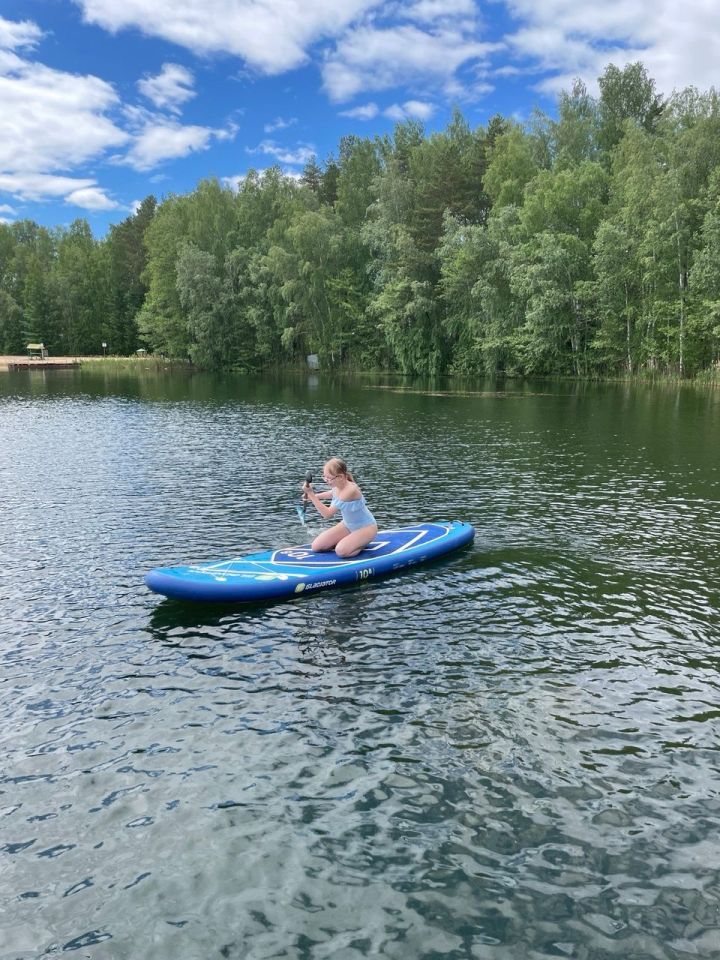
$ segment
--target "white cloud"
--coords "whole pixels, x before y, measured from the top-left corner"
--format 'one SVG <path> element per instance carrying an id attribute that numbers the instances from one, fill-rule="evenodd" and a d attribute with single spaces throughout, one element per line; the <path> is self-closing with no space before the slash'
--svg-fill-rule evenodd
<path id="1" fill-rule="evenodd" d="M 7 50 L 18 49 L 35 46 L 43 36 L 42 30 L 32 21 L 10 21 L 0 16 L 0 48 Z"/>
<path id="2" fill-rule="evenodd" d="M 384 111 L 384 115 L 390 119 L 401 121 L 405 119 L 406 115 L 402 108 L 397 103 L 389 107 Z"/>
<path id="3" fill-rule="evenodd" d="M 138 171 L 147 171 L 163 162 L 184 157 L 194 152 L 208 149 L 213 141 L 231 139 L 236 134 L 236 128 L 232 126 L 225 130 L 195 125 L 182 125 L 174 121 L 158 118 L 154 121 L 150 120 L 137 135 L 131 148 L 124 157 L 115 159 L 128 164 Z"/>
<path id="4" fill-rule="evenodd" d="M 432 31 L 424 31 L 411 24 L 385 29 L 364 26 L 348 32 L 325 62 L 323 69 L 324 87 L 333 101 L 344 101 L 365 90 L 379 90 L 421 82 L 435 84 L 452 83 L 456 71 L 465 65 L 483 63 L 501 45 L 478 42 L 465 33 L 456 29 L 443 28 Z"/>
<path id="5" fill-rule="evenodd" d="M 65 203 L 83 208 L 84 209 L 97 211 L 119 209 L 121 205 L 107 196 L 106 191 L 98 187 L 93 186 L 79 189 L 73 191 L 65 197 Z"/>
<path id="6" fill-rule="evenodd" d="M 107 114 L 118 106 L 117 94 L 111 85 L 94 76 L 81 76 L 53 69 L 13 54 L 8 48 L 32 47 L 43 35 L 38 27 L 29 21 L 13 22 L 0 18 L 0 115 L 0 191 L 25 200 L 67 197 L 71 203 L 93 209 L 114 204 L 97 185 L 95 178 L 69 176 L 67 172 L 102 155 L 108 148 L 121 146 L 129 140 L 129 134 L 117 126 Z"/>
<path id="7" fill-rule="evenodd" d="M 717 64 L 720 57 L 720 18 L 715 0 L 685 0 L 680 10 L 675 0 L 606 0 L 600 6 L 591 0 L 546 0 L 541 4 L 528 0 L 506 0 L 509 11 L 519 22 L 518 30 L 506 38 L 520 60 L 534 62 L 537 71 L 546 75 L 539 83 L 540 88 L 549 91 L 567 89 L 575 77 L 582 77 L 593 90 L 596 79 L 611 61 L 620 67 L 640 59 L 657 83 L 658 89 L 668 95 L 673 89 L 693 85 L 705 90 L 717 83 Z"/>
<path id="8" fill-rule="evenodd" d="M 7 214 L 14 215 L 18 212 L 14 208 L 7 204 L 0 204 L 0 214 Z"/>
<path id="9" fill-rule="evenodd" d="M 43 34 L 31 22 L 14 22 L 0 19 L 0 191 L 27 201 L 64 198 L 68 204 L 95 211 L 122 208 L 97 181 L 95 176 L 73 176 L 73 172 L 92 162 L 108 159 L 126 163 L 143 172 L 160 163 L 208 148 L 212 142 L 234 138 L 238 128 L 232 123 L 222 130 L 201 126 L 183 126 L 179 122 L 138 107 L 123 108 L 114 86 L 95 76 L 81 76 L 53 69 L 15 53 L 12 49 L 33 46 Z M 167 63 L 157 76 L 145 78 L 139 82 L 140 91 L 158 106 L 174 114 L 180 104 L 194 95 L 192 73 L 179 65 Z M 111 150 L 117 151 L 114 157 L 107 157 Z"/>
<path id="10" fill-rule="evenodd" d="M 156 0 L 151 4 L 144 0 L 73 0 L 82 10 L 86 20 L 113 32 L 136 27 L 148 35 L 161 37 L 200 54 L 223 53 L 241 58 L 251 68 L 267 74 L 278 74 L 306 64 L 313 52 L 323 59 L 324 86 L 334 101 L 344 101 L 364 90 L 376 90 L 428 81 L 450 85 L 449 96 L 468 95 L 453 77 L 458 69 L 485 59 L 501 45 L 478 42 L 477 0 L 395 0 L 389 4 L 380 0 L 257 0 Z M 324 52 L 317 45 L 338 42 L 334 50 Z M 268 123 L 267 134 L 281 128 Z"/>
<path id="11" fill-rule="evenodd" d="M 158 109 L 166 109 L 174 113 L 179 113 L 180 105 L 197 95 L 193 89 L 194 79 L 193 73 L 180 65 L 172 63 L 165 63 L 157 76 L 144 78 L 138 81 L 138 87 L 141 93 L 153 102 Z"/>
<path id="12" fill-rule="evenodd" d="M 221 178 L 222 185 L 236 192 L 239 191 L 240 187 L 246 178 L 247 174 L 242 175 L 228 176 Z"/>
<path id="13" fill-rule="evenodd" d="M 82 8 L 85 20 L 114 32 L 127 28 L 138 28 L 147 35 L 160 37 L 201 54 L 222 52 L 240 57 L 253 67 L 267 74 L 276 74 L 299 66 L 306 61 L 308 47 L 322 38 L 337 36 L 360 15 L 378 5 L 378 0 L 281 0 L 157 0 L 152 3 L 142 0 L 74 0 Z"/>
<path id="14" fill-rule="evenodd" d="M 476 13 L 474 0 L 417 0 L 417 2 L 411 3 L 400 12 L 409 19 L 427 23 L 464 17 L 472 20 Z"/>
<path id="15" fill-rule="evenodd" d="M 262 154 L 273 157 L 281 163 L 292 165 L 303 165 L 316 155 L 316 149 L 312 144 L 300 143 L 293 149 L 280 146 L 271 140 L 264 140 L 255 148 L 247 148 L 248 154 Z"/>
<path id="16" fill-rule="evenodd" d="M 349 117 L 354 119 L 369 120 L 377 116 L 379 112 L 379 108 L 377 104 L 373 102 L 370 102 L 364 105 L 360 105 L 354 108 L 339 112 L 341 116 Z"/>
<path id="17" fill-rule="evenodd" d="M 494 77 L 514 77 L 522 75 L 525 71 L 520 67 L 507 64 L 493 70 L 492 73 Z"/>
<path id="18" fill-rule="evenodd" d="M 117 127 L 105 114 L 118 103 L 113 87 L 94 76 L 78 76 L 51 69 L 39 64 L 22 61 L 18 66 L 0 76 L 0 101 L 3 106 L 0 116 L 0 170 L 36 172 L 72 167 L 95 157 L 110 146 L 119 146 L 128 140 L 128 134 Z"/>
<path id="19" fill-rule="evenodd" d="M 70 177 L 66 176 L 40 173 L 6 173 L 0 172 L 0 190 L 24 200 L 32 201 L 66 196 L 76 190 L 92 187 L 96 185 L 96 181 L 92 179 Z"/>
<path id="20" fill-rule="evenodd" d="M 443 91 L 447 99 L 451 99 L 455 101 L 475 101 L 484 97 L 495 89 L 494 85 L 485 81 L 472 81 L 469 83 L 464 83 L 452 78 L 444 84 Z"/>
<path id="21" fill-rule="evenodd" d="M 393 104 L 384 111 L 384 115 L 389 118 L 400 121 L 410 118 L 418 119 L 424 121 L 429 119 L 435 111 L 435 107 L 432 103 L 414 100 L 409 100 L 402 104 Z"/>
<path id="22" fill-rule="evenodd" d="M 269 133 L 275 132 L 289 127 L 294 125 L 299 121 L 294 117 L 287 119 L 287 120 L 281 117 L 277 117 L 275 120 L 264 125 L 264 132 Z"/>
<path id="23" fill-rule="evenodd" d="M 6 75 L 18 70 L 23 66 L 24 62 L 20 57 L 8 50 L 0 48 L 0 75 Z"/>

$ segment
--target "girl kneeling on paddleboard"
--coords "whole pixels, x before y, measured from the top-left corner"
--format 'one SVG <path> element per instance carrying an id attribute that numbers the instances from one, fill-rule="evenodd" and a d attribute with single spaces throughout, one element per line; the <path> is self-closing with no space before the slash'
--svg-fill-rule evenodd
<path id="1" fill-rule="evenodd" d="M 323 469 L 323 477 L 330 490 L 316 494 L 308 481 L 303 486 L 304 493 L 324 518 L 328 519 L 340 511 L 342 520 L 332 528 L 324 531 L 316 537 L 311 546 L 314 552 L 334 550 L 339 557 L 348 558 L 355 555 L 371 542 L 378 532 L 378 525 L 366 504 L 364 496 L 348 470 L 347 464 L 340 458 L 335 457 L 326 462 Z M 330 505 L 325 505 L 320 501 L 330 499 Z"/>

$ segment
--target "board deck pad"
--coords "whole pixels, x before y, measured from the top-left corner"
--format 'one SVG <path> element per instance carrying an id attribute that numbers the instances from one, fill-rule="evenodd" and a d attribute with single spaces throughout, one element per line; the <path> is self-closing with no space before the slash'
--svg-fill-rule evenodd
<path id="1" fill-rule="evenodd" d="M 284 548 L 210 563 L 156 569 L 147 574 L 145 582 L 151 590 L 169 597 L 206 601 L 252 601 L 296 596 L 306 592 L 360 582 L 438 557 L 471 541 L 476 533 L 470 524 L 454 521 L 422 523 L 379 532 L 374 540 L 354 558 L 340 558 L 333 552 L 313 552 L 309 544 Z"/>

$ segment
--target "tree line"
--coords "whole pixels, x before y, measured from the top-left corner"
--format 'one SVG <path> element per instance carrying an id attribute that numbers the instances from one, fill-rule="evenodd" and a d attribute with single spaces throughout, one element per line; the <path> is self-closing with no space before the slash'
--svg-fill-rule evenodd
<path id="1" fill-rule="evenodd" d="M 525 125 L 499 116 L 473 130 L 457 110 L 446 130 L 428 135 L 417 121 L 399 123 L 392 135 L 372 138 L 345 137 L 325 164 L 310 160 L 298 181 L 275 169 L 249 173 L 236 190 L 207 179 L 190 194 L 146 199 L 134 214 L 97 241 L 83 219 L 66 229 L 48 230 L 29 221 L 0 225 L 0 350 L 21 353 L 29 337 L 43 341 L 55 353 L 94 354 L 105 341 L 112 353 L 129 354 L 141 347 L 209 367 L 254 370 L 295 362 L 315 352 L 325 367 L 394 370 L 414 375 L 473 374 L 606 376 L 654 371 L 689 377 L 720 365 L 720 101 L 714 88 L 704 94 L 691 87 L 661 98 L 643 66 L 637 62 L 622 69 L 610 65 L 600 78 L 597 98 L 579 81 L 559 98 L 556 118 L 536 110 Z"/>

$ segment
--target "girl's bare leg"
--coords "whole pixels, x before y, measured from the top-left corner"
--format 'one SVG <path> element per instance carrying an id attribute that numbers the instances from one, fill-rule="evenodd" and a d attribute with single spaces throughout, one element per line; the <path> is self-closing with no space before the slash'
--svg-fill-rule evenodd
<path id="1" fill-rule="evenodd" d="M 333 527 L 325 530 L 314 539 L 311 545 L 311 549 L 315 552 L 331 551 L 344 538 L 348 536 L 349 532 L 344 523 L 340 522 Z"/>
<path id="2" fill-rule="evenodd" d="M 337 542 L 335 549 L 338 556 L 344 558 L 348 558 L 354 556 L 370 543 L 377 534 L 378 528 L 376 524 L 371 524 L 349 533 Z"/>

